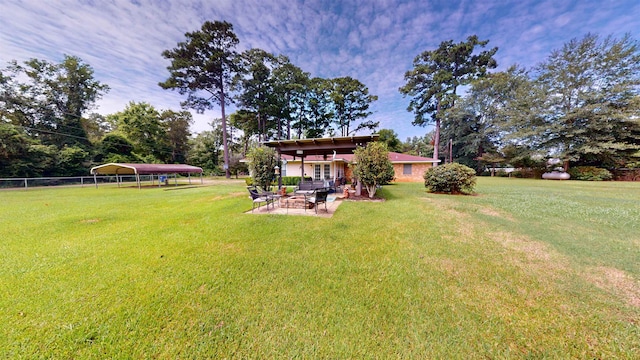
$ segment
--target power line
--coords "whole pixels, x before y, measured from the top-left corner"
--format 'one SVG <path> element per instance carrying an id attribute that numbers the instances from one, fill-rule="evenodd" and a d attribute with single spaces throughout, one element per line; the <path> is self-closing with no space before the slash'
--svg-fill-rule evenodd
<path id="1" fill-rule="evenodd" d="M 11 124 L 8 124 L 15 127 L 25 129 L 32 130 L 30 131 L 42 132 L 50 134 L 75 138 L 86 140 L 90 143 L 92 142 L 88 138 L 74 135 L 47 130 L 43 129 L 39 129 L 27 126 Z M 157 153 L 171 155 L 175 154 L 172 152 L 174 151 L 157 151 Z M 186 156 L 186 153 L 181 153 L 181 154 Z"/>

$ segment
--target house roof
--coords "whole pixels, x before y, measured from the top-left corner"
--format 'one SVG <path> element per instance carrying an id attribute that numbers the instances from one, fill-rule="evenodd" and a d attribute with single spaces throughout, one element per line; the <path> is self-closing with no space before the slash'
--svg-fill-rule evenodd
<path id="1" fill-rule="evenodd" d="M 424 157 L 405 154 L 393 152 L 389 152 L 389 158 L 392 163 L 435 163 L 440 162 L 440 160 L 431 158 Z"/>
<path id="2" fill-rule="evenodd" d="M 91 168 L 90 173 L 93 174 L 112 174 L 123 175 L 146 174 L 144 175 L 153 174 L 186 173 L 202 173 L 203 169 L 202 168 L 184 164 L 144 164 L 122 163 L 108 163 Z"/>
<path id="3" fill-rule="evenodd" d="M 440 161 L 432 158 L 423 157 L 393 152 L 388 153 L 389 160 L 393 163 L 436 163 Z M 333 155 L 329 156 L 317 155 L 310 155 L 305 157 L 305 162 L 320 162 L 325 161 L 330 162 L 334 160 L 339 161 L 349 162 L 353 162 L 354 154 L 336 154 L 335 157 Z M 283 154 L 281 158 L 290 161 L 299 161 L 299 157 L 294 157 L 290 155 Z"/>

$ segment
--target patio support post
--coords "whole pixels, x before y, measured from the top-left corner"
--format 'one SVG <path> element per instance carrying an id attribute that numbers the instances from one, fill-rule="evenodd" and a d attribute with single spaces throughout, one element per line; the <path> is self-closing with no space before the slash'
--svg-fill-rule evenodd
<path id="1" fill-rule="evenodd" d="M 278 174 L 278 189 L 279 191 L 282 187 L 282 167 L 281 154 L 279 150 L 278 151 L 278 166 L 280 166 L 280 170 Z"/>

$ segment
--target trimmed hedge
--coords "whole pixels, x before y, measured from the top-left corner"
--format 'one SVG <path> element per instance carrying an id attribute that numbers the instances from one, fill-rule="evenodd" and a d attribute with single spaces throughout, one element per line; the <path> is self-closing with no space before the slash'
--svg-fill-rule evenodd
<path id="1" fill-rule="evenodd" d="M 425 185 L 429 190 L 431 192 L 457 194 L 469 194 L 473 192 L 476 182 L 475 170 L 458 163 L 451 163 L 445 165 L 437 166 L 430 169 L 424 174 Z"/>
<path id="2" fill-rule="evenodd" d="M 607 169 L 599 168 L 592 166 L 579 166 L 577 167 L 569 168 L 568 172 L 573 180 L 598 181 L 612 180 L 613 176 Z"/>
<path id="3" fill-rule="evenodd" d="M 282 179 L 282 185 L 287 186 L 296 186 L 299 184 L 301 177 L 299 176 L 283 176 Z M 305 177 L 306 182 L 307 181 L 312 181 L 311 177 Z M 276 181 L 277 183 L 277 178 Z"/>

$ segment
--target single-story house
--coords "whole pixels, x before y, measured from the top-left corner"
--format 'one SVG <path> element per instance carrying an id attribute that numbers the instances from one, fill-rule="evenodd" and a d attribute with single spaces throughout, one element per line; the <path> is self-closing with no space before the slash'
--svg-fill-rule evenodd
<path id="1" fill-rule="evenodd" d="M 300 176 L 301 172 L 315 180 L 332 180 L 343 177 L 350 181 L 352 180 L 353 176 L 351 169 L 348 165 L 353 163 L 354 158 L 354 154 L 314 155 L 307 155 L 304 160 L 304 170 L 301 169 L 302 163 L 302 159 L 291 155 L 281 154 L 282 166 L 281 172 L 282 176 Z M 389 152 L 389 159 L 393 164 L 395 175 L 395 181 L 402 182 L 423 182 L 425 172 L 440 160 L 435 159 L 398 153 L 394 152 Z"/>

